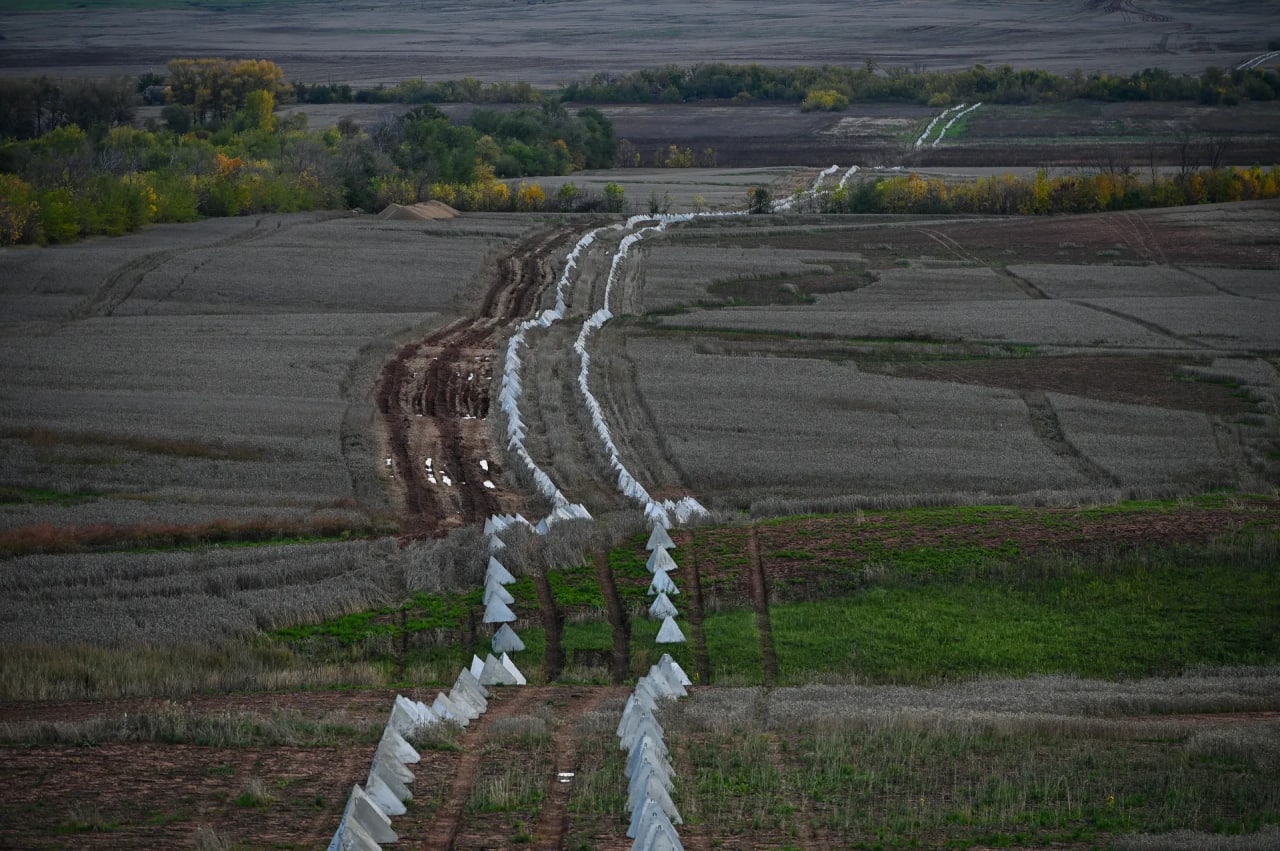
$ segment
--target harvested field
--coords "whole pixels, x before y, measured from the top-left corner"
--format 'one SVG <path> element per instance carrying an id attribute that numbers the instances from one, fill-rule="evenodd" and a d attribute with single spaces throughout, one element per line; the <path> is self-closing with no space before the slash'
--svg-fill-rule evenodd
<path id="1" fill-rule="evenodd" d="M 1260 241 L 1262 223 L 1277 213 L 1273 204 L 1174 210 L 1040 220 L 943 220 L 918 217 L 877 224 L 864 218 L 809 218 L 801 226 L 748 219 L 709 220 L 644 243 L 617 303 L 634 312 L 651 311 L 645 324 L 630 324 L 596 359 L 608 375 L 634 368 L 646 415 L 617 421 L 622 435 L 655 427 L 680 479 L 657 478 L 656 487 L 689 486 L 721 507 L 743 508 L 765 492 L 793 499 L 814 495 L 1001 495 L 1006 498 L 1113 488 L 1186 493 L 1217 486 L 1272 487 L 1276 481 L 1266 429 L 1279 385 L 1269 357 L 1279 344 L 1280 315 L 1270 308 L 1278 259 L 1245 255 L 1219 269 L 1203 263 L 1222 249 Z"/>
<path id="2" fill-rule="evenodd" d="M 433 222 L 393 222 L 362 217 L 309 214 L 162 226 L 115 240 L 95 240 L 65 248 L 6 251 L 0 259 L 7 321 L 0 359 L 6 378 L 0 427 L 0 477 L 6 485 L 85 495 L 84 499 L 6 502 L 0 509 L 0 525 L 11 528 L 42 523 L 70 526 L 147 522 L 180 524 L 259 517 L 303 519 L 334 510 L 355 517 L 384 510 L 387 500 L 376 468 L 367 423 L 372 411 L 365 394 L 378 363 L 398 335 L 442 323 L 488 278 L 488 266 L 530 223 L 518 217 L 482 216 Z"/>
<path id="3" fill-rule="evenodd" d="M 1076 68 L 1131 72 L 1150 67 L 1199 72 L 1209 65 L 1232 67 L 1265 51 L 1274 9 L 1260 0 L 1232 4 L 1149 2 L 1159 14 L 1150 17 L 1082 4 L 1058 5 L 1048 12 L 1041 3 L 978 3 L 942 0 L 905 6 L 880 0 L 846 8 L 815 2 L 793 3 L 784 10 L 759 0 L 738 4 L 710 18 L 703 10 L 667 0 L 647 8 L 643 21 L 629 8 L 600 3 L 510 5 L 493 0 L 433 9 L 429 21 L 393 3 L 373 2 L 359 9 L 277 2 L 210 9 L 153 4 L 143 21 L 128 7 L 79 9 L 64 0 L 51 11 L 12 11 L 16 8 L 51 9 L 24 1 L 0 17 L 10 47 L 4 54 L 5 71 L 18 74 L 103 75 L 157 70 L 173 56 L 270 57 L 285 67 L 291 79 L 371 85 L 413 77 L 505 79 L 552 85 L 598 72 L 708 61 L 775 64 L 859 64 L 868 58 L 883 67 L 961 68 L 978 63 L 1046 68 L 1066 74 Z"/>

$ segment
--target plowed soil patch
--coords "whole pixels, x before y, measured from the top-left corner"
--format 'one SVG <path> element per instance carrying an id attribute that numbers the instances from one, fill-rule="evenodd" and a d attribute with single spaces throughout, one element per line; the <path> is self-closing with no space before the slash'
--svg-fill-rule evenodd
<path id="1" fill-rule="evenodd" d="M 1169 359 L 1137 357 L 1064 357 L 936 362 L 919 362 L 887 365 L 885 372 L 896 376 L 1074 395 L 1120 403 L 1163 407 L 1228 415 L 1252 411 L 1255 405 L 1227 385 L 1191 380 L 1177 373 L 1178 363 Z"/>

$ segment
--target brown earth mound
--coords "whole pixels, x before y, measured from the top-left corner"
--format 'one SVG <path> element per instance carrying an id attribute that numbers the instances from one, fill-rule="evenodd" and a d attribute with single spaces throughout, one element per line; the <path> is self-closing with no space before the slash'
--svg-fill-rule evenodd
<path id="1" fill-rule="evenodd" d="M 454 218 L 460 214 L 457 210 L 446 204 L 435 200 L 408 205 L 391 204 L 378 214 L 379 218 L 398 220 L 433 220 Z"/>

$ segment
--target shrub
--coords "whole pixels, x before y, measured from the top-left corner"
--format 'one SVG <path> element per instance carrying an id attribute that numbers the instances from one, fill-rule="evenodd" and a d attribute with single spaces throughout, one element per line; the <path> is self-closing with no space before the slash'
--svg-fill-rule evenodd
<path id="1" fill-rule="evenodd" d="M 812 111 L 839 111 L 845 109 L 849 102 L 847 97 L 838 91 L 826 89 L 819 89 L 808 92 L 801 105 L 801 110 L 805 112 Z"/>

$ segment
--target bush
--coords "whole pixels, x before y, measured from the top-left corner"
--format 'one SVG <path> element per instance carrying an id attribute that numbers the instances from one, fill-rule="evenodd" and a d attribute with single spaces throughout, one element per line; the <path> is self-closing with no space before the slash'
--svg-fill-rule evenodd
<path id="1" fill-rule="evenodd" d="M 845 109 L 849 103 L 848 98 L 843 94 L 835 90 L 824 89 L 820 90 L 811 90 L 804 99 L 801 105 L 801 110 L 805 112 L 818 110 L 823 111 L 839 111 Z"/>
<path id="2" fill-rule="evenodd" d="M 21 241 L 32 241 L 32 225 L 36 222 L 37 204 L 30 187 L 15 175 L 0 174 L 0 246 L 14 244 Z"/>

